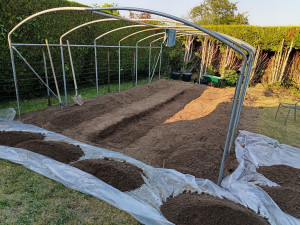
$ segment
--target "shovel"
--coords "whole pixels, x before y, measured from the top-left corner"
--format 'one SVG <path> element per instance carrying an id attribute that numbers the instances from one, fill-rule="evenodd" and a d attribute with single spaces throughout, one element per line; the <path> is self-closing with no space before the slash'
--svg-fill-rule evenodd
<path id="1" fill-rule="evenodd" d="M 73 100 L 76 104 L 81 106 L 84 103 L 82 98 L 81 95 L 78 95 L 78 90 L 77 85 L 76 78 L 73 65 L 72 57 L 70 48 L 68 39 L 67 42 L 68 49 L 70 60 L 72 72 L 74 82 L 75 90 L 75 96 L 71 98 L 73 99 Z"/>

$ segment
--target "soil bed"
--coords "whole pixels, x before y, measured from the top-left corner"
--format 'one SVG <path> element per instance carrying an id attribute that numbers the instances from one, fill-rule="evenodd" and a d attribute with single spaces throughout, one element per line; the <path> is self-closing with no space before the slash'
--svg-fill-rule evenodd
<path id="1" fill-rule="evenodd" d="M 124 92 L 108 94 L 86 101 L 82 107 L 72 104 L 62 110 L 53 107 L 22 116 L 22 121 L 44 127 L 83 142 L 123 153 L 155 167 L 162 167 L 165 161 L 165 168 L 172 168 L 184 173 L 188 173 L 200 178 L 206 178 L 216 182 L 218 176 L 232 105 L 232 100 L 234 93 L 234 89 L 220 89 L 199 85 L 195 85 L 184 82 L 175 82 L 166 79 L 132 88 Z M 245 106 L 242 112 L 238 129 L 244 129 L 255 132 L 255 123 L 258 116 L 258 109 Z M 229 175 L 238 165 L 233 150 L 227 161 L 224 176 Z M 184 109 L 187 104 L 192 105 L 192 110 Z M 246 102 L 250 102 L 247 98 Z"/>
<path id="2" fill-rule="evenodd" d="M 262 174 L 271 181 L 275 182 L 281 186 L 279 187 L 262 187 L 271 197 L 282 210 L 287 213 L 297 218 L 300 218 L 300 169 L 295 168 L 283 165 L 277 165 L 273 166 L 269 166 L 259 167 L 256 171 Z"/>
<path id="3" fill-rule="evenodd" d="M 257 172 L 262 174 L 267 178 L 272 181 L 275 182 L 281 186 L 286 187 L 293 188 L 299 191 L 300 191 L 300 169 L 298 169 L 284 165 L 276 165 L 272 166 L 268 166 L 258 167 Z"/>
<path id="4" fill-rule="evenodd" d="M 135 166 L 125 162 L 121 162 L 112 160 L 106 158 L 104 159 L 90 159 L 78 161 L 71 165 L 82 170 L 95 176 L 101 180 L 122 191 L 128 191 L 136 189 L 140 187 L 145 183 L 141 175 L 143 173 L 141 169 Z"/>
<path id="5" fill-rule="evenodd" d="M 294 189 L 285 187 L 262 187 L 276 203 L 281 209 L 283 211 L 295 217 L 300 219 L 300 192 Z"/>
<path id="6" fill-rule="evenodd" d="M 46 141 L 36 140 L 31 140 L 33 141 L 29 141 L 23 142 L 15 146 L 16 147 L 25 149 L 48 157 L 63 163 L 69 163 L 78 160 L 81 156 L 85 155 L 84 154 L 80 147 L 63 142 Z"/>
<path id="7" fill-rule="evenodd" d="M 34 140 L 43 140 L 45 136 L 39 133 L 24 132 L 20 131 L 0 131 L 0 145 L 11 146 L 9 147 L 14 147 L 20 143 L 27 141 Z"/>
<path id="8" fill-rule="evenodd" d="M 182 194 L 174 198 L 171 197 L 162 205 L 161 210 L 165 217 L 170 221 L 178 225 L 196 225 L 200 224 L 213 225 L 254 225 L 262 224 L 266 225 L 269 224 L 266 219 L 263 218 L 254 213 L 253 211 L 231 201 L 225 199 L 221 199 L 214 197 L 206 195 L 202 195 L 187 193 Z"/>

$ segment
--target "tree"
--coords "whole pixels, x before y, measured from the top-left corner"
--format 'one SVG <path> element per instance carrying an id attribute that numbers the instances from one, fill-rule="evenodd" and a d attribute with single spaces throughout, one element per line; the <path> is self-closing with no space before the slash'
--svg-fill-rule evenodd
<path id="1" fill-rule="evenodd" d="M 151 14 L 149 13 L 144 12 L 140 13 L 135 13 L 131 11 L 129 11 L 130 15 L 129 13 L 129 18 L 132 19 L 151 19 Z"/>
<path id="2" fill-rule="evenodd" d="M 121 16 L 119 12 L 120 11 L 114 10 L 105 10 L 101 11 L 101 12 L 109 14 L 116 16 Z M 105 3 L 104 4 L 100 6 L 99 4 L 93 4 L 90 6 L 95 7 L 116 7 L 117 5 L 113 3 L 114 4 Z"/>
<path id="3" fill-rule="evenodd" d="M 196 23 L 200 25 L 227 25 L 231 24 L 234 25 L 239 24 L 248 25 L 248 16 L 244 13 L 238 13 L 237 10 L 237 3 L 239 2 L 233 3 L 232 3 L 228 0 L 204 0 L 204 2 L 199 5 L 192 8 L 190 12 L 190 16 L 194 23 Z"/>

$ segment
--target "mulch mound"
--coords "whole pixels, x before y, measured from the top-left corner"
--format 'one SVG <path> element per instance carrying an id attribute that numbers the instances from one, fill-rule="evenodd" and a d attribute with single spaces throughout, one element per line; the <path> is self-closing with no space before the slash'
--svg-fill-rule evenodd
<path id="1" fill-rule="evenodd" d="M 91 159 L 83 160 L 72 163 L 72 167 L 73 166 L 93 175 L 112 186 L 122 191 L 128 191 L 136 189 L 140 187 L 145 183 L 141 175 L 144 172 L 139 168 L 126 162 L 122 162 L 111 160 L 107 158 L 104 159 Z"/>
<path id="2" fill-rule="evenodd" d="M 14 147 L 20 143 L 27 141 L 34 140 L 43 140 L 45 136 L 39 133 L 24 132 L 20 131 L 0 131 L 0 145 L 11 146 L 9 147 Z"/>
<path id="3" fill-rule="evenodd" d="M 266 219 L 263 218 L 254 213 L 253 211 L 231 201 L 224 199 L 220 199 L 212 196 L 204 195 L 200 195 L 193 193 L 183 193 L 174 198 L 171 197 L 162 205 L 161 210 L 164 216 L 170 221 L 178 225 L 197 225 L 201 224 L 210 225 L 248 225 L 269 224 Z"/>
<path id="4" fill-rule="evenodd" d="M 289 166 L 283 165 L 276 165 L 272 166 L 268 166 L 258 167 L 257 172 L 262 174 L 267 178 L 272 181 L 275 182 L 281 186 L 286 187 L 294 188 L 300 191 L 300 169 L 297 169 Z"/>
<path id="5" fill-rule="evenodd" d="M 259 167 L 256 171 L 262 174 L 271 181 L 275 182 L 281 186 L 279 187 L 262 187 L 271 197 L 282 210 L 287 213 L 297 218 L 300 218 L 300 169 L 298 169 L 284 165 L 277 165 L 273 166 L 269 166 Z"/>
<path id="6" fill-rule="evenodd" d="M 262 187 L 274 201 L 281 209 L 283 211 L 295 217 L 300 219 L 300 192 L 294 189 L 285 187 Z"/>
<path id="7" fill-rule="evenodd" d="M 69 163 L 78 160 L 82 155 L 83 157 L 84 153 L 79 146 L 72 145 L 64 142 L 45 141 L 37 140 L 33 140 L 31 141 L 27 141 L 19 144 L 14 147 L 22 148 L 48 157 L 63 163 Z"/>

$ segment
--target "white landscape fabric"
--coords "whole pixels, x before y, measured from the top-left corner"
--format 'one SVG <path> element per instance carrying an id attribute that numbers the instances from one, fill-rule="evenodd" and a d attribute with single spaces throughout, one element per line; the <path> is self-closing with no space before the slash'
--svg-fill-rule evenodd
<path id="1" fill-rule="evenodd" d="M 284 145 L 280 145 L 274 140 L 263 136 L 242 131 L 236 141 L 237 149 L 237 157 L 240 164 L 236 171 L 231 175 L 225 178 L 222 184 L 223 189 L 207 179 L 196 178 L 192 175 L 184 174 L 172 169 L 154 168 L 139 161 L 120 153 L 115 152 L 85 144 L 56 133 L 31 125 L 11 120 L 16 113 L 12 110 L 5 112 L 6 117 L 0 120 L 0 131 L 25 131 L 29 132 L 42 133 L 46 136 L 45 140 L 62 141 L 80 146 L 85 154 L 81 159 L 103 158 L 108 157 L 117 160 L 125 161 L 141 168 L 147 177 L 143 177 L 145 182 L 140 188 L 129 192 L 122 192 L 91 175 L 76 168 L 24 149 L 9 147 L 0 145 L 0 158 L 8 160 L 12 162 L 20 164 L 27 168 L 63 184 L 68 187 L 93 196 L 105 201 L 114 206 L 127 212 L 143 224 L 159 224 L 163 225 L 174 224 L 165 219 L 160 211 L 160 207 L 169 196 L 175 196 L 186 190 L 194 192 L 203 193 L 202 192 L 222 198 L 226 198 L 250 208 L 259 214 L 267 218 L 271 224 L 282 224 L 286 225 L 293 224 L 300 224 L 299 220 L 281 211 L 280 209 L 264 191 L 254 184 L 263 184 L 276 185 L 275 183 L 268 180 L 261 175 L 256 173 L 255 169 L 257 165 L 273 165 L 272 163 L 280 163 L 281 158 L 290 162 L 295 162 L 289 165 L 299 169 L 299 164 L 300 150 Z M 298 165 L 296 160 L 290 161 L 281 153 L 278 157 L 278 146 L 288 149 L 288 157 L 298 157 Z M 262 158 L 260 151 L 260 145 L 270 147 L 271 155 L 265 154 Z M 274 153 L 274 160 L 269 159 Z M 11 112 L 13 116 L 7 115 L 7 112 Z"/>

